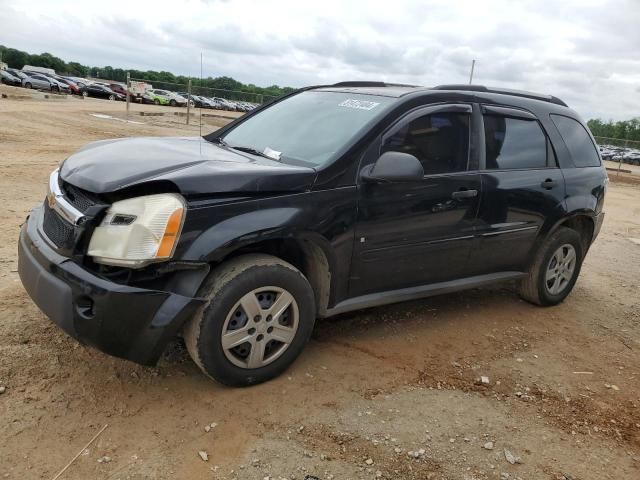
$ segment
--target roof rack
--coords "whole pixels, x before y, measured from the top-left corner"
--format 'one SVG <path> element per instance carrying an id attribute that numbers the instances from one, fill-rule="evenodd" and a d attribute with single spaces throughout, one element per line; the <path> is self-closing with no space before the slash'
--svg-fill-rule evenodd
<path id="1" fill-rule="evenodd" d="M 563 106 L 568 107 L 566 103 L 557 97 L 533 92 L 524 91 L 501 88 L 490 88 L 480 85 L 456 84 L 447 84 L 434 87 L 431 89 L 438 90 L 448 90 L 469 91 L 495 93 L 509 95 L 540 100 Z"/>
<path id="2" fill-rule="evenodd" d="M 387 83 L 379 81 L 343 81 L 330 85 L 333 87 L 416 87 L 416 85 L 401 84 L 391 83 Z"/>

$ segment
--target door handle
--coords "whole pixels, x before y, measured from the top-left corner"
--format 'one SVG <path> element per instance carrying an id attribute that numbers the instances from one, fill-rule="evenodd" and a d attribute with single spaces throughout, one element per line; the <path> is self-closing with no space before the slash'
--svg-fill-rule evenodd
<path id="1" fill-rule="evenodd" d="M 541 183 L 541 185 L 542 187 L 549 190 L 556 186 L 557 186 L 557 182 L 549 178 L 545 180 Z"/>
<path id="2" fill-rule="evenodd" d="M 451 193 L 451 197 L 456 200 L 468 198 L 472 198 L 477 196 L 478 192 L 477 190 L 464 189 Z"/>

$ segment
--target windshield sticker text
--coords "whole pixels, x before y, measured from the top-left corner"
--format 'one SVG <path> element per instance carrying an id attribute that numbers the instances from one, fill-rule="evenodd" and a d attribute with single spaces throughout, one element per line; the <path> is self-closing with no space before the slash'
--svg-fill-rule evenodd
<path id="1" fill-rule="evenodd" d="M 343 107 L 359 109 L 364 110 L 372 110 L 380 104 L 377 102 L 365 101 L 353 99 L 348 99 L 339 104 L 339 106 Z"/>

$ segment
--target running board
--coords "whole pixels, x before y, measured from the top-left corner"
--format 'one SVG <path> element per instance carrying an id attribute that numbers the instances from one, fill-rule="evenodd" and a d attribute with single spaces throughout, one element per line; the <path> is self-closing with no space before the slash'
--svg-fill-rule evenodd
<path id="1" fill-rule="evenodd" d="M 522 272 L 509 271 L 469 277 L 461 279 L 420 286 L 401 289 L 365 295 L 345 300 L 337 304 L 332 308 L 328 309 L 323 317 L 328 317 L 339 314 L 356 310 L 413 300 L 478 287 L 503 281 L 519 279 L 527 275 Z"/>

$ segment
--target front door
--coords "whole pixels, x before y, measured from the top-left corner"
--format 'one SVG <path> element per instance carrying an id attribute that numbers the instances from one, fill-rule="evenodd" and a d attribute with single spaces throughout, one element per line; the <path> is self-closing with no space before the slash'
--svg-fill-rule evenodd
<path id="1" fill-rule="evenodd" d="M 474 229 L 481 192 L 481 178 L 477 170 L 469 172 L 469 159 L 471 131 L 471 105 L 456 104 L 426 107 L 409 113 L 398 121 L 380 138 L 374 158 L 387 151 L 397 151 L 412 154 L 422 162 L 425 174 L 422 181 L 363 183 L 359 186 L 358 219 L 350 284 L 350 297 L 440 282 L 464 276 L 468 257 L 474 238 Z"/>

